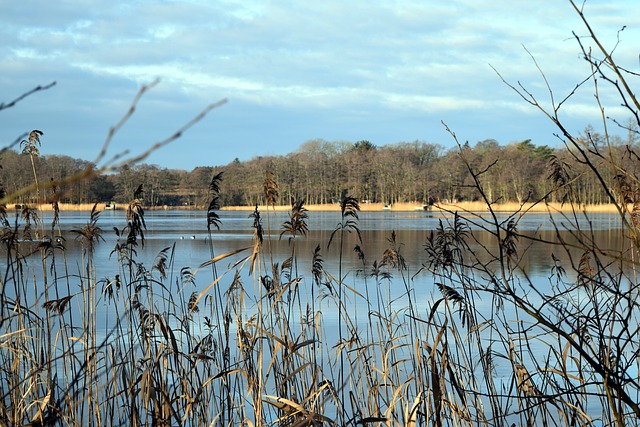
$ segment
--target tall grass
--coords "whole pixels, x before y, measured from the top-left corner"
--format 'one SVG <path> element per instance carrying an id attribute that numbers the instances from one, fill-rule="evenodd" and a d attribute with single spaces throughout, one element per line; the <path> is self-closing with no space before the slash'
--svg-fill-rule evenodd
<path id="1" fill-rule="evenodd" d="M 340 205 L 340 220 L 326 241 L 315 242 L 313 254 L 300 254 L 300 240 L 308 238 L 310 214 L 303 200 L 291 200 L 288 217 L 277 232 L 270 215 L 279 203 L 277 176 L 267 173 L 264 185 L 267 207 L 252 209 L 253 238 L 239 249 L 219 254 L 212 239 L 223 224 L 216 212 L 221 174 L 211 178 L 210 204 L 201 221 L 209 236 L 209 252 L 198 266 L 176 266 L 174 244 L 159 251 L 151 264 L 144 264 L 146 223 L 142 186 L 131 196 L 123 223 L 111 231 L 102 230 L 98 206 L 89 212 L 86 224 L 66 234 L 61 231 L 56 200 L 52 203 L 51 227 L 45 227 L 46 214 L 28 205 L 9 218 L 6 205 L 13 197 L 0 190 L 0 242 L 3 260 L 0 273 L 0 425 L 65 426 L 156 426 L 317 425 L 452 426 L 640 426 L 640 304 L 636 271 L 640 238 L 640 184 L 635 171 L 617 166 L 618 176 L 602 177 L 592 156 L 614 162 L 605 145 L 576 140 L 560 122 L 555 97 L 550 93 L 552 108 L 546 111 L 532 94 L 520 85 L 511 87 L 556 124 L 576 160 L 608 191 L 624 237 L 619 247 L 601 247 L 596 240 L 592 222 L 573 188 L 572 171 L 556 168 L 548 175 L 554 190 L 567 196 L 561 210 L 542 199 L 513 207 L 505 216 L 487 195 L 480 178 L 487 170 L 478 170 L 457 145 L 482 205 L 470 210 L 461 205 L 437 205 L 444 214 L 426 240 L 420 266 L 406 263 L 403 242 L 391 231 L 383 253 L 368 254 L 360 232 L 360 204 L 346 194 Z M 576 36 L 595 78 L 612 84 L 637 122 L 640 105 L 625 78 L 631 75 L 604 50 L 585 20 L 586 29 L 605 59 L 595 59 Z M 559 238 L 555 242 L 518 231 L 522 221 L 532 209 L 544 209 Z M 527 275 L 523 255 L 536 243 L 549 250 L 546 288 Z M 96 249 L 108 231 L 118 239 L 108 259 L 96 259 Z M 68 259 L 66 249 L 72 238 L 82 245 L 81 259 Z M 41 184 L 34 169 L 35 184 L 19 191 L 39 193 L 55 186 Z M 272 243 L 278 238 L 288 241 L 289 252 L 280 258 Z M 97 263 L 111 265 L 110 277 L 97 277 Z M 415 298 L 418 286 L 433 290 L 428 301 Z M 159 147 L 180 136 L 193 122 L 154 146 Z M 628 147 L 629 157 L 638 160 L 637 147 Z M 135 109 L 112 129 L 107 142 Z M 109 305 L 103 314 L 96 309 L 99 303 Z M 332 322 L 330 312 L 337 313 L 337 327 Z M 583 10 L 570 1 L 583 20 Z M 479 239 L 478 229 L 490 238 Z"/>
<path id="2" fill-rule="evenodd" d="M 263 227 L 263 212 L 253 210 L 254 241 L 233 252 L 217 254 L 210 238 L 210 256 L 199 266 L 175 266 L 175 244 L 161 250 L 149 266 L 138 260 L 145 249 L 146 222 L 141 187 L 127 208 L 127 221 L 113 231 L 118 239 L 109 260 L 95 259 L 95 246 L 104 244 L 99 209 L 92 209 L 85 225 L 66 235 L 52 228 L 41 242 L 18 238 L 44 218 L 24 215 L 12 223 L 3 215 L 2 314 L 0 340 L 0 420 L 7 425 L 325 425 L 637 425 L 639 387 L 634 373 L 638 350 L 637 293 L 632 285 L 624 249 L 615 259 L 598 251 L 587 230 L 575 229 L 580 247 L 560 246 L 574 262 L 562 262 L 554 254 L 549 279 L 554 295 L 539 295 L 519 265 L 519 256 L 526 248 L 518 231 L 519 216 L 445 215 L 426 243 L 422 266 L 406 265 L 402 243 L 392 231 L 383 254 L 365 254 L 358 226 L 358 200 L 345 196 L 341 220 L 326 242 L 319 242 L 313 254 L 300 255 L 297 242 L 307 238 L 308 216 L 302 201 L 293 201 L 289 217 L 278 232 Z M 212 237 L 223 224 L 215 212 L 219 175 L 210 184 L 212 202 L 202 223 Z M 290 253 L 281 260 L 266 242 L 279 235 L 290 243 Z M 83 245 L 82 258 L 69 265 L 64 247 L 72 237 Z M 478 225 L 493 236 L 494 244 L 472 245 Z M 414 289 L 424 285 L 434 288 L 431 302 L 416 301 Z M 114 264 L 112 278 L 96 277 L 97 262 Z M 327 326 L 326 312 L 332 306 L 338 314 L 338 331 Z M 196 282 L 196 269 L 211 269 L 209 283 Z M 97 304 L 108 304 L 107 318 L 99 318 Z M 275 178 L 268 177 L 271 197 L 277 197 Z M 392 296 L 391 287 L 405 287 L 400 300 Z M 327 256 L 335 260 L 336 270 L 325 269 Z"/>
<path id="3" fill-rule="evenodd" d="M 618 213 L 618 207 L 614 203 L 573 205 L 557 202 L 550 202 L 542 203 L 529 201 L 524 203 L 510 202 L 504 202 L 492 203 L 492 209 L 496 212 L 505 212 L 509 213 L 524 212 L 546 213 L 550 210 L 554 212 L 569 214 L 577 208 L 588 213 Z M 429 208 L 433 212 L 441 212 L 445 213 L 453 211 L 466 212 L 488 212 L 489 210 L 485 201 L 477 201 L 438 202 Z M 395 203 L 388 208 L 392 211 L 402 211 L 406 212 L 419 210 L 423 210 L 423 205 L 417 201 L 413 203 Z M 340 203 L 330 204 L 306 205 L 307 210 L 311 212 L 320 211 L 341 211 Z M 364 212 L 371 211 L 382 211 L 385 205 L 381 203 L 360 204 L 360 210 Z M 249 206 L 226 206 L 221 209 L 234 211 L 243 210 L 251 211 L 255 207 Z M 289 211 L 289 205 L 279 205 L 268 208 L 277 211 Z M 260 211 L 266 211 L 267 206 L 259 206 Z M 88 210 L 91 206 L 85 205 L 84 209 L 78 210 Z"/>

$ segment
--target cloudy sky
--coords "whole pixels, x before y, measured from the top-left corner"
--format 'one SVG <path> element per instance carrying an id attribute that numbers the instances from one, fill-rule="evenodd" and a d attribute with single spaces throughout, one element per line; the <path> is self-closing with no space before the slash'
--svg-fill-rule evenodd
<path id="1" fill-rule="evenodd" d="M 147 162 L 170 168 L 190 169 L 202 165 L 221 165 L 258 156 L 288 154 L 310 139 L 369 141 L 377 145 L 419 140 L 451 147 L 454 142 L 440 121 L 444 121 L 464 143 L 492 138 L 503 144 L 530 138 L 537 145 L 558 146 L 551 124 L 504 85 L 491 66 L 512 83 L 520 82 L 547 103 L 549 97 L 527 50 L 535 57 L 559 100 L 590 72 L 571 33 L 587 34 L 568 0 L 327 0 L 319 1 L 267 0 L 180 0 L 176 1 L 118 0 L 90 0 L 30 1 L 0 0 L 0 102 L 9 102 L 34 87 L 56 81 L 55 87 L 28 97 L 14 107 L 0 111 L 0 142 L 5 146 L 33 128 L 44 131 L 42 154 L 64 154 L 93 161 L 111 128 L 125 114 L 139 88 L 159 78 L 159 84 L 145 94 L 131 120 L 116 134 L 108 153 L 112 156 L 127 150 L 136 155 L 181 127 L 209 104 L 226 98 L 229 102 L 209 114 L 179 140 L 148 157 Z M 622 26 L 616 59 L 638 72 L 638 41 L 640 37 L 640 3 L 636 0 L 588 0 L 583 8 L 594 29 L 611 48 Z M 593 104 L 593 86 L 586 86 L 566 106 L 562 115 L 573 130 L 599 124 Z"/>

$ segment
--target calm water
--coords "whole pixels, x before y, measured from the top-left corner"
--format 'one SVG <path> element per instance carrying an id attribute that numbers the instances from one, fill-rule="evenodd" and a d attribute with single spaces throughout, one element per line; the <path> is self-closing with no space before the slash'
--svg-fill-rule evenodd
<path id="1" fill-rule="evenodd" d="M 388 241 L 394 231 L 408 266 L 415 272 L 427 259 L 424 248 L 430 233 L 436 229 L 440 221 L 451 220 L 450 216 L 421 212 L 403 212 L 381 211 L 377 212 L 360 212 L 358 225 L 363 239 L 361 245 L 356 239 L 355 233 L 351 234 L 346 247 L 350 253 L 345 257 L 350 268 L 358 268 L 361 264 L 350 249 L 356 244 L 360 244 L 369 264 L 379 258 L 390 245 Z M 188 266 L 194 268 L 210 258 L 208 235 L 206 227 L 206 213 L 202 211 L 147 211 L 145 215 L 146 227 L 144 248 L 138 247 L 138 258 L 150 266 L 159 251 L 175 244 L 175 263 L 178 268 Z M 298 255 L 309 263 L 316 245 L 320 245 L 327 270 L 336 266 L 337 240 L 327 249 L 331 233 L 340 221 L 339 212 L 309 212 L 307 236 L 298 239 Z M 213 230 L 212 237 L 216 256 L 228 251 L 253 246 L 253 220 L 246 211 L 218 211 L 222 222 L 221 230 Z M 618 250 L 623 248 L 621 224 L 615 215 L 605 214 L 590 215 L 590 221 L 580 220 L 581 228 L 593 230 L 594 239 L 600 247 Z M 536 275 L 546 275 L 552 262 L 548 246 L 534 244 L 524 239 L 519 242 L 519 253 L 526 271 Z M 125 211 L 106 211 L 101 214 L 99 224 L 104 231 L 103 236 L 105 240 L 98 245 L 96 253 L 99 260 L 108 260 L 117 240 L 113 227 L 121 229 L 126 225 Z M 547 215 L 534 213 L 525 215 L 518 223 L 518 230 L 524 234 L 558 243 L 558 235 Z M 61 225 L 66 241 L 67 255 L 72 258 L 81 255 L 81 245 L 69 231 L 83 226 L 89 219 L 89 212 L 61 212 Z M 271 238 L 276 257 L 281 261 L 290 255 L 290 247 L 287 234 L 281 235 L 282 223 L 289 218 L 286 212 L 270 213 Z M 479 244 L 491 245 L 492 237 L 478 225 L 488 216 L 470 218 L 472 230 Z M 572 229 L 563 230 L 569 222 L 558 217 L 554 219 L 563 239 L 570 239 Z M 107 262 L 99 262 L 98 267 L 98 276 L 113 274 Z M 268 223 L 264 212 L 263 224 L 266 239 Z M 559 248 L 553 253 L 559 257 L 564 257 L 563 249 Z M 472 248 L 476 249 L 480 246 L 469 238 Z M 506 220 L 509 216 L 505 215 L 501 219 Z"/>
<path id="2" fill-rule="evenodd" d="M 361 231 L 362 243 L 358 242 L 355 232 L 348 236 L 343 264 L 343 275 L 347 275 L 346 281 L 364 293 L 363 287 L 374 283 L 370 277 L 371 264 L 376 260 L 380 261 L 385 250 L 390 247 L 389 240 L 393 231 L 408 268 L 409 285 L 414 291 L 418 302 L 425 307 L 433 301 L 434 286 L 432 277 L 424 270 L 416 275 L 428 260 L 424 247 L 430 234 L 437 229 L 441 221 L 446 225 L 451 216 L 428 212 L 405 212 L 380 211 L 376 212 L 360 212 L 358 225 Z M 145 216 L 146 226 L 144 247 L 138 247 L 136 260 L 150 270 L 158 254 L 165 248 L 173 248 L 174 278 L 183 267 L 189 267 L 196 276 L 196 290 L 204 289 L 211 281 L 210 268 L 199 269 L 200 265 L 211 258 L 209 237 L 206 227 L 206 211 L 167 210 L 163 211 L 146 211 Z M 300 275 L 308 278 L 315 247 L 320 246 L 325 269 L 338 277 L 338 238 L 327 248 L 332 231 L 340 221 L 340 212 L 309 212 L 307 235 L 297 239 Z M 572 261 L 560 246 L 541 245 L 523 238 L 518 247 L 520 264 L 534 285 L 544 292 L 548 289 L 548 280 L 553 262 L 551 253 L 566 263 L 578 263 L 581 254 L 576 252 Z M 213 232 L 211 236 L 215 255 L 253 246 L 253 220 L 247 211 L 218 211 L 222 224 L 221 229 Z M 113 251 L 118 240 L 114 228 L 122 229 L 126 224 L 125 211 L 102 211 L 98 224 L 102 227 L 104 240 L 96 246 L 96 274 L 98 279 L 113 279 L 118 272 L 117 256 Z M 553 217 L 560 232 L 556 231 L 547 214 L 531 213 L 519 219 L 518 230 L 526 235 L 556 243 L 560 239 L 574 241 L 571 235 L 574 227 L 569 228 L 569 222 L 559 216 Z M 624 250 L 620 220 L 609 214 L 595 214 L 579 221 L 580 228 L 591 231 L 593 238 L 601 248 L 614 250 Z M 60 220 L 66 248 L 67 263 L 71 274 L 78 274 L 81 263 L 82 245 L 71 230 L 80 228 L 89 221 L 89 212 L 62 212 Z M 268 223 L 266 213 L 262 213 L 265 232 L 265 251 L 268 247 L 266 234 L 270 222 L 273 259 L 280 264 L 292 254 L 288 235 L 281 235 L 282 223 L 288 219 L 288 212 L 272 212 Z M 485 251 L 495 251 L 492 238 L 488 232 L 481 229 L 488 216 L 469 216 L 473 237 L 468 239 L 472 250 L 482 255 Z M 405 292 L 405 284 L 398 276 L 391 281 L 389 293 L 394 300 Z M 366 257 L 366 267 L 359 261 L 352 248 L 359 243 Z M 36 271 L 40 268 L 39 253 L 30 258 L 29 266 Z M 220 262 L 219 271 L 236 260 L 237 256 Z M 43 220 L 48 227 L 47 213 L 43 213 Z M 500 219 L 505 221 L 510 218 L 504 214 Z M 244 273 L 248 283 L 252 280 Z"/>

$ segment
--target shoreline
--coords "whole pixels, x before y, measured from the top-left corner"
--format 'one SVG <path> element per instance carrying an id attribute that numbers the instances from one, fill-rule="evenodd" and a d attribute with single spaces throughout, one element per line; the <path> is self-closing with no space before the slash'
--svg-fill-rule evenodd
<path id="1" fill-rule="evenodd" d="M 399 203 L 387 206 L 382 203 L 361 203 L 360 212 L 382 211 L 403 212 L 428 211 L 433 212 L 452 211 L 482 213 L 489 211 L 483 202 L 460 202 L 452 204 L 442 203 L 437 203 L 425 210 L 422 204 L 415 202 Z M 494 211 L 499 212 L 541 212 L 562 213 L 571 212 L 571 205 L 558 203 L 541 203 L 535 204 L 529 203 L 521 204 L 513 202 L 494 205 Z M 587 213 L 618 213 L 615 204 L 601 204 L 599 205 L 581 205 L 575 209 Z M 75 204 L 59 203 L 59 211 L 91 211 L 95 203 Z M 335 212 L 340 211 L 340 204 L 328 204 L 304 205 L 308 211 L 322 211 Z M 145 206 L 144 210 L 205 210 L 205 207 L 183 206 Z M 291 205 L 283 205 L 273 206 L 259 205 L 258 209 L 263 212 L 268 209 L 274 211 L 290 211 Z M 219 210 L 228 211 L 253 211 L 256 206 L 224 206 Z M 53 211 L 50 203 L 36 206 L 39 211 Z M 97 203 L 98 211 L 108 210 L 106 202 Z M 115 210 L 122 210 L 126 208 L 126 204 L 115 204 Z M 18 205 L 7 206 L 7 211 L 16 211 Z"/>
<path id="2" fill-rule="evenodd" d="M 437 203 L 433 205 L 428 209 L 424 209 L 422 204 L 415 202 L 401 203 L 386 206 L 382 203 L 364 203 L 360 204 L 360 212 L 388 210 L 394 212 L 413 212 L 417 211 L 434 212 L 445 212 L 452 211 L 479 213 L 488 212 L 489 210 L 484 202 Z M 544 213 L 548 212 L 555 213 L 564 213 L 571 212 L 572 208 L 570 204 L 552 203 L 527 203 L 521 204 L 514 202 L 494 205 L 494 212 L 508 212 L 513 213 L 519 211 L 523 213 L 529 212 Z M 575 209 L 589 213 L 617 213 L 618 211 L 615 204 L 601 204 L 597 205 L 581 205 Z M 337 204 L 304 205 L 308 211 L 340 211 L 340 206 Z M 242 210 L 247 211 L 255 209 L 255 206 L 228 206 L 220 208 L 223 210 Z M 288 211 L 292 207 L 289 205 L 280 205 L 268 208 L 277 211 Z M 267 205 L 259 205 L 258 210 L 263 211 L 267 210 Z"/>

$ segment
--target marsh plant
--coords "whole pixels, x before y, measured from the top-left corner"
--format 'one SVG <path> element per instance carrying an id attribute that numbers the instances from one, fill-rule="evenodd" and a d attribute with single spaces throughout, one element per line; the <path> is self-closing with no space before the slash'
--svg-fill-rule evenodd
<path id="1" fill-rule="evenodd" d="M 358 198 L 343 193 L 339 221 L 325 241 L 313 242 L 313 254 L 301 254 L 301 240 L 309 238 L 309 213 L 302 199 L 291 199 L 288 218 L 277 229 L 271 212 L 280 203 L 277 174 L 267 171 L 263 186 L 267 207 L 252 212 L 252 241 L 231 252 L 218 253 L 212 237 L 225 225 L 218 214 L 222 173 L 210 177 L 209 203 L 201 225 L 208 232 L 209 253 L 198 266 L 175 265 L 176 244 L 155 253 L 153 263 L 144 264 L 146 223 L 143 187 L 139 187 L 126 208 L 126 219 L 115 230 L 102 230 L 99 209 L 90 211 L 86 223 L 69 234 L 62 233 L 55 209 L 50 230 L 36 207 L 26 206 L 12 219 L 5 206 L 12 199 L 1 190 L 0 219 L 3 263 L 0 277 L 0 425 L 129 426 L 326 425 L 435 426 L 640 426 L 640 360 L 638 281 L 635 273 L 639 249 L 640 183 L 634 166 L 640 158 L 637 146 L 627 146 L 626 159 L 611 155 L 607 125 L 622 123 L 603 114 L 605 133 L 596 141 L 574 136 L 557 116 L 574 91 L 558 105 L 550 88 L 548 108 L 522 86 L 507 85 L 558 125 L 559 136 L 575 160 L 594 176 L 616 206 L 624 238 L 620 247 L 600 247 L 577 189 L 575 172 L 562 159 L 550 158 L 548 177 L 551 191 L 561 196 L 569 211 L 548 213 L 559 238 L 547 241 L 538 233 L 520 233 L 520 223 L 527 214 L 524 203 L 545 204 L 546 198 L 524 201 L 521 208 L 506 216 L 498 214 L 484 176 L 499 160 L 486 167 L 474 164 L 461 143 L 459 153 L 485 210 L 482 213 L 443 209 L 438 225 L 424 243 L 420 265 L 407 265 L 403 243 L 392 230 L 383 253 L 367 253 L 362 239 Z M 620 97 L 634 124 L 627 129 L 637 133 L 640 105 L 631 88 L 638 76 L 614 62 L 612 54 L 603 48 L 578 7 L 570 1 L 586 25 L 589 38 L 575 37 L 589 66 L 588 76 L 578 87 L 593 81 L 601 112 L 600 84 L 608 84 Z M 531 280 L 523 261 L 531 245 L 547 245 L 549 268 L 545 287 Z M 105 245 L 105 233 L 114 233 L 116 242 L 108 259 L 96 259 L 96 245 Z M 81 259 L 66 259 L 71 238 L 82 246 Z M 39 183 L 34 161 L 34 191 L 38 194 L 56 185 Z M 610 162 L 618 174 L 602 176 L 598 162 Z M 110 263 L 109 277 L 97 277 L 96 263 Z M 415 288 L 431 288 L 431 298 L 417 300 Z M 286 256 L 273 249 L 277 240 L 287 244 Z M 337 332 L 325 313 L 337 313 Z M 109 306 L 103 314 L 96 309 L 98 304 Z M 491 237 L 479 240 L 478 230 Z M 390 289 L 402 289 L 400 299 Z"/>
<path id="2" fill-rule="evenodd" d="M 296 240 L 306 238 L 308 214 L 302 201 L 295 201 L 279 235 L 291 248 L 284 260 L 262 249 L 279 233 L 265 236 L 260 209 L 252 212 L 254 241 L 233 252 L 214 254 L 195 269 L 211 269 L 209 281 L 197 284 L 193 267 L 173 265 L 175 245 L 161 250 L 149 267 L 137 259 L 145 249 L 146 224 L 140 189 L 127 208 L 126 222 L 112 231 L 117 239 L 109 260 L 113 265 L 113 277 L 96 277 L 95 246 L 104 244 L 99 211 L 94 208 L 83 227 L 41 243 L 15 239 L 29 223 L 4 219 L 3 240 L 6 263 L 2 292 L 2 421 L 7 425 L 360 425 L 636 425 L 637 398 L 637 294 L 625 255 L 636 250 L 633 241 L 615 257 L 596 248 L 587 231 L 575 226 L 576 242 L 557 245 L 549 278 L 551 293 L 540 293 L 520 266 L 520 256 L 527 246 L 517 227 L 522 211 L 508 217 L 479 215 L 453 213 L 444 216 L 424 245 L 424 261 L 411 276 L 396 234 L 390 231 L 387 249 L 370 263 L 361 246 L 356 199 L 345 195 L 341 219 L 325 244 L 318 244 L 311 258 L 299 255 Z M 69 267 L 64 251 L 71 234 L 82 246 L 82 262 Z M 323 310 L 333 305 L 339 314 L 337 334 L 326 330 Z M 212 233 L 224 225 L 214 210 L 204 213 L 202 226 Z M 478 226 L 493 235 L 493 244 L 472 245 Z M 413 288 L 426 285 L 433 288 L 431 301 L 416 301 Z M 403 301 L 391 300 L 391 286 L 404 286 Z M 325 256 L 336 257 L 335 270 L 326 270 Z M 95 307 L 101 303 L 110 307 L 101 319 Z M 34 282 L 31 276 L 37 269 L 43 275 Z M 40 271 L 30 264 L 41 258 Z"/>

